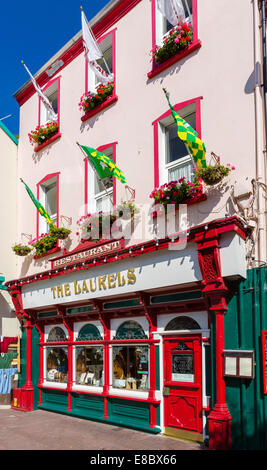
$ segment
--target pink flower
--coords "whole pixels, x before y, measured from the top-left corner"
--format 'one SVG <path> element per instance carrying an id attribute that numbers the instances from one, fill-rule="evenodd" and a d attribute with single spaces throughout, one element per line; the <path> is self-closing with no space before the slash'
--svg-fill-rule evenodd
<path id="1" fill-rule="evenodd" d="M 174 40 L 175 43 L 178 43 L 179 41 L 179 36 L 177 36 Z"/>
<path id="2" fill-rule="evenodd" d="M 233 167 L 230 169 L 235 170 L 236 169 L 235 166 L 231 166 Z"/>

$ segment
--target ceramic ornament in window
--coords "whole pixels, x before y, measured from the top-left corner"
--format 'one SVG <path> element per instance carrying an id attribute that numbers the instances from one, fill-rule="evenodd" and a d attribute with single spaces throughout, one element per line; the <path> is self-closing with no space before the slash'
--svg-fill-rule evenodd
<path id="1" fill-rule="evenodd" d="M 165 18 L 167 18 L 168 22 L 174 26 L 183 24 L 185 21 L 185 13 L 184 8 L 182 2 L 182 0 L 157 0 L 157 4 L 158 8 Z"/>

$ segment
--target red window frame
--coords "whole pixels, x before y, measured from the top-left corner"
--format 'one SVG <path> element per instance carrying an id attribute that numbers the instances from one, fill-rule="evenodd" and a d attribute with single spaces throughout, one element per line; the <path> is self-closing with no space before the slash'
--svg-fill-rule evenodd
<path id="1" fill-rule="evenodd" d="M 108 35 L 112 35 L 112 60 L 114 80 L 114 87 L 113 92 L 110 98 L 109 98 L 103 103 L 98 106 L 94 109 L 89 112 L 84 114 L 81 118 L 82 121 L 86 121 L 88 119 L 106 108 L 117 101 L 118 97 L 116 93 L 116 32 L 117 28 L 114 29 L 103 35 L 97 40 L 98 44 L 102 42 Z M 85 93 L 89 92 L 88 87 L 88 69 L 89 65 L 86 57 L 85 58 Z"/>
<path id="2" fill-rule="evenodd" d="M 87 215 L 88 213 L 88 165 L 90 164 L 88 161 L 88 157 L 84 157 L 85 171 L 85 176 L 84 197 L 84 214 Z M 113 142 L 97 147 L 98 152 L 99 151 L 105 153 L 105 149 L 112 147 L 112 158 L 114 163 L 116 164 L 116 146 L 118 142 Z M 115 207 L 116 203 L 116 178 L 113 178 L 113 207 Z"/>
<path id="3" fill-rule="evenodd" d="M 164 63 L 157 65 L 156 64 L 154 59 L 152 59 L 152 70 L 147 73 L 148 78 L 152 78 L 160 73 L 164 70 L 177 62 L 190 54 L 201 47 L 201 42 L 198 37 L 198 25 L 197 18 L 198 20 L 197 7 L 197 0 L 192 0 L 192 6 L 193 28 L 193 42 L 186 48 L 164 62 Z M 155 50 L 156 44 L 156 0 L 151 0 L 151 9 L 152 31 L 152 50 Z"/>
<path id="4" fill-rule="evenodd" d="M 56 140 L 61 137 L 60 126 L 60 80 L 61 76 L 59 76 L 51 80 L 44 86 L 42 90 L 43 92 L 48 88 L 56 81 L 58 81 L 58 126 L 59 124 L 58 132 L 53 136 L 41 145 L 37 145 L 34 149 L 35 152 L 42 150 L 42 149 Z M 38 107 L 38 124 L 40 127 L 41 117 L 41 99 L 39 96 Z"/>
<path id="5" fill-rule="evenodd" d="M 59 225 L 59 178 L 60 172 L 56 172 L 56 173 L 49 174 L 47 175 L 41 180 L 37 183 L 37 198 L 39 202 L 40 190 L 40 185 L 41 185 L 46 182 L 55 177 L 56 177 L 57 187 L 57 228 Z M 38 240 L 40 236 L 39 231 L 39 217 L 41 217 L 38 210 L 37 211 L 37 216 L 36 239 Z"/>
<path id="6" fill-rule="evenodd" d="M 160 183 L 159 180 L 159 134 L 158 130 L 160 121 L 167 117 L 171 115 L 171 111 L 169 108 L 168 110 L 152 122 L 153 127 L 154 137 L 154 187 L 158 187 Z M 201 139 L 201 102 L 202 96 L 192 99 L 173 105 L 174 110 L 178 113 L 182 109 L 188 106 L 193 103 L 195 103 L 196 113 L 196 130 L 200 139 Z"/>

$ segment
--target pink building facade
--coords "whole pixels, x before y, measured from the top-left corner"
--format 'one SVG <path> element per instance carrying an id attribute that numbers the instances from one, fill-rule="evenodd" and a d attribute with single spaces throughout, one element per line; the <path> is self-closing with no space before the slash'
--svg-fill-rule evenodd
<path id="1" fill-rule="evenodd" d="M 31 145 L 28 134 L 39 125 L 45 125 L 50 118 L 30 81 L 14 94 L 20 106 L 20 127 L 18 151 L 18 174 L 49 213 L 55 225 L 72 231 L 66 240 L 60 240 L 45 254 L 39 255 L 34 251 L 19 260 L 17 278 L 6 282 L 18 315 L 27 333 L 25 382 L 14 397 L 13 408 L 30 410 L 40 407 L 169 435 L 209 442 L 210 448 L 229 448 L 231 444 L 231 414 L 226 404 L 223 365 L 224 337 L 224 316 L 227 311 L 227 294 L 233 281 L 245 279 L 247 269 L 266 261 L 266 129 L 262 34 L 262 11 L 256 2 L 236 0 L 229 11 L 229 2 L 187 1 L 186 24 L 192 24 L 193 36 L 187 47 L 158 65 L 150 51 L 163 43 L 170 30 L 155 0 L 113 0 L 89 22 L 114 78 L 114 89 L 108 99 L 87 113 L 79 105 L 81 95 L 97 88 L 97 81 L 84 56 L 81 31 L 35 74 L 36 81 L 49 98 L 58 114 L 58 131 L 41 145 Z M 153 204 L 150 195 L 154 188 L 183 177 L 193 181 L 192 159 L 177 137 L 177 129 L 163 90 L 167 89 L 174 110 L 194 127 L 205 144 L 207 163 L 215 163 L 213 152 L 223 166 L 235 167 L 222 182 L 211 186 L 204 184 L 200 196 L 176 212 L 176 225 L 165 232 L 165 215 L 146 215 Z M 88 214 L 108 209 L 132 198 L 140 210 L 134 230 L 108 240 L 83 242 L 77 221 Z M 20 181 L 18 191 L 18 241 L 31 246 L 48 231 L 47 221 L 37 211 Z M 102 151 L 110 157 L 124 173 L 127 183 L 123 184 L 114 177 L 105 190 L 98 183 L 88 158 L 76 143 Z M 210 367 L 209 350 L 212 340 L 216 350 L 215 362 Z M 38 378 L 34 386 L 32 363 L 38 357 Z M 212 390 L 208 378 L 213 373 L 217 376 Z M 217 326 L 215 336 L 211 339 L 211 321 Z M 37 331 L 38 347 L 33 343 L 32 330 Z M 186 224 L 179 215 L 186 210 Z M 124 363 L 118 373 L 120 356 Z"/>

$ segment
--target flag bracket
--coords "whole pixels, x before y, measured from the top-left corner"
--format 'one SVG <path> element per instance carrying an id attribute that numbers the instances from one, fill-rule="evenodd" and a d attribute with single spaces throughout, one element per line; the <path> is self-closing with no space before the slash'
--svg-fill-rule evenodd
<path id="1" fill-rule="evenodd" d="M 72 217 L 68 217 L 68 216 L 61 215 L 60 217 L 61 221 L 63 220 L 68 221 L 66 222 L 70 225 L 72 225 L 72 219 L 73 221 Z"/>

